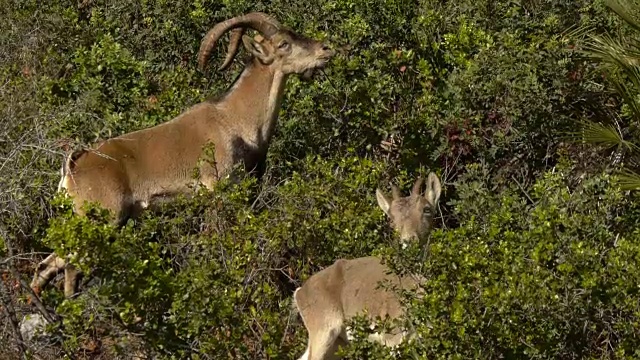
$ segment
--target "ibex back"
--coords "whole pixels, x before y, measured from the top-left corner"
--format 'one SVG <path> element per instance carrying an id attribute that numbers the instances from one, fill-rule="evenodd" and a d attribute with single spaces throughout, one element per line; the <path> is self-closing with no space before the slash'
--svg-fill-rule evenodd
<path id="1" fill-rule="evenodd" d="M 294 302 L 309 334 L 308 347 L 300 360 L 322 360 L 334 358 L 339 345 L 349 341 L 350 335 L 346 325 L 349 319 L 358 314 L 366 314 L 373 323 L 375 317 L 396 319 L 403 315 L 404 311 L 397 293 L 380 287 L 380 282 L 384 281 L 400 289 L 415 291 L 421 280 L 419 276 L 410 275 L 402 277 L 392 274 L 390 269 L 376 257 L 364 257 L 350 260 L 341 259 L 310 277 L 294 294 Z M 441 185 L 437 176 L 432 173 L 428 176 L 426 193 L 421 194 L 422 179 L 417 180 L 409 197 L 401 197 L 398 189 L 394 185 L 392 198 L 385 196 L 380 190 L 376 191 L 378 204 L 389 217 L 393 228 L 398 232 L 403 243 L 424 237 L 430 229 L 441 191 Z M 407 336 L 407 332 L 397 327 L 390 333 L 372 335 L 370 339 L 388 346 L 396 346 Z"/>
<path id="2" fill-rule="evenodd" d="M 210 188 L 221 175 L 227 174 L 236 164 L 243 164 L 246 170 L 262 173 L 269 144 L 280 108 L 285 84 L 289 74 L 298 73 L 310 79 L 315 69 L 325 66 L 335 52 L 322 42 L 306 38 L 287 29 L 274 19 L 262 13 L 252 13 L 227 20 L 214 26 L 203 39 L 198 56 L 199 66 L 204 68 L 217 41 L 227 32 L 231 32 L 228 52 L 220 70 L 229 66 L 236 55 L 241 39 L 245 48 L 252 56 L 242 73 L 224 94 L 196 105 L 172 120 L 154 127 L 126 134 L 103 142 L 89 150 L 78 150 L 69 155 L 63 166 L 59 189 L 64 188 L 73 198 L 75 209 L 80 214 L 85 201 L 97 202 L 114 213 L 116 222 L 122 223 L 153 203 L 154 199 L 163 198 L 188 191 L 195 182 L 192 175 L 194 169 L 199 168 L 200 182 Z M 53 254 L 40 264 L 32 283 L 32 288 L 37 291 L 49 281 L 60 269 L 65 268 L 65 295 L 70 296 L 75 292 L 77 272 L 60 257 Z M 215 167 L 211 163 L 198 164 L 206 144 L 214 144 Z M 243 34 L 248 27 L 259 32 L 254 39 Z"/>

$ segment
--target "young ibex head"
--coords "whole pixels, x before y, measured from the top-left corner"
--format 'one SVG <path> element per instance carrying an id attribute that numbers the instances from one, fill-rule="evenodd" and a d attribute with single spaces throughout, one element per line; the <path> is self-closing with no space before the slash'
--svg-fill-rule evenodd
<path id="1" fill-rule="evenodd" d="M 263 64 L 270 66 L 285 74 L 302 74 L 306 78 L 311 78 L 315 69 L 324 67 L 335 53 L 330 47 L 322 42 L 307 38 L 297 34 L 283 27 L 277 20 L 263 13 L 255 12 L 245 15 L 236 17 L 225 21 L 218 24 L 207 33 L 201 45 L 198 60 L 200 68 L 204 69 L 214 47 L 216 43 L 225 32 L 231 31 L 230 41 L 228 51 L 225 60 L 218 70 L 224 70 L 230 65 L 237 52 L 241 39 L 246 49 L 250 53 Z M 252 38 L 243 34 L 247 28 L 251 28 L 261 33 Z"/>
<path id="2" fill-rule="evenodd" d="M 418 178 L 415 183 L 409 196 L 401 197 L 399 189 L 394 185 L 392 185 L 392 197 L 388 197 L 379 189 L 376 190 L 376 198 L 380 207 L 390 219 L 391 225 L 400 235 L 400 241 L 404 244 L 412 240 L 421 239 L 427 234 L 431 227 L 432 220 L 436 210 L 441 191 L 441 184 L 438 178 L 434 173 L 430 173 L 427 179 L 427 189 L 423 194 L 422 187 L 424 182 L 424 178 Z"/>

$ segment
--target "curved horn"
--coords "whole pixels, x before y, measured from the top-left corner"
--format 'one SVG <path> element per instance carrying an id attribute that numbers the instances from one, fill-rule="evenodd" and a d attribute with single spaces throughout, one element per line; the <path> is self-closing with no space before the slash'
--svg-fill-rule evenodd
<path id="1" fill-rule="evenodd" d="M 231 30 L 230 39 L 228 50 L 225 59 L 223 63 L 218 69 L 220 71 L 226 69 L 231 63 L 237 53 L 239 46 L 239 44 L 245 31 L 244 27 Z"/>
<path id="2" fill-rule="evenodd" d="M 412 189 L 411 191 L 411 195 L 414 195 L 419 196 L 421 193 L 421 188 L 423 184 L 424 180 L 422 177 L 418 177 L 418 178 L 414 184 Z"/>
<path id="3" fill-rule="evenodd" d="M 401 196 L 400 190 L 399 189 L 396 185 L 392 184 L 391 186 L 392 192 L 392 196 L 393 200 L 396 200 L 400 198 Z"/>
<path id="4" fill-rule="evenodd" d="M 216 43 L 225 32 L 240 27 L 244 28 L 249 27 L 262 33 L 268 39 L 280 30 L 281 25 L 277 20 L 261 12 L 254 12 L 244 15 L 235 17 L 216 24 L 205 36 L 202 41 L 198 55 L 198 63 L 201 70 L 203 70 L 207 62 Z M 223 66 L 226 67 L 237 51 L 239 41 L 243 34 L 238 32 L 232 32 L 231 39 L 227 55 Z"/>

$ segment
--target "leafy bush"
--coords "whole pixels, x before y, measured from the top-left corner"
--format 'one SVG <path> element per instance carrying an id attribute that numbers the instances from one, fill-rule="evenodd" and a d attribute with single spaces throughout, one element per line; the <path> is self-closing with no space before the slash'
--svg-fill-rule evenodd
<path id="1" fill-rule="evenodd" d="M 50 2 L 2 0 L 0 70 L 0 239 L 2 246 L 3 320 L 33 311 L 17 279 L 26 284 L 43 249 L 69 254 L 86 275 L 81 296 L 65 300 L 55 287 L 43 293 L 44 308 L 62 318 L 55 326 L 60 341 L 46 349 L 51 358 L 73 355 L 77 357 L 131 357 L 137 350 L 163 358 L 294 358 L 303 353 L 307 334 L 290 307 L 291 293 L 310 275 L 339 258 L 376 254 L 389 257 L 395 268 L 427 274 L 427 297 L 407 299 L 411 310 L 408 319 L 422 336 L 399 349 L 401 357 L 589 357 L 633 357 L 638 344 L 637 263 L 638 218 L 637 197 L 619 191 L 591 149 L 566 143 L 563 134 L 574 129 L 577 120 L 593 118 L 599 109 L 620 107 L 601 87 L 598 69 L 569 50 L 574 41 L 563 35 L 573 26 L 587 26 L 603 32 L 617 29 L 619 20 L 602 3 L 583 0 L 414 2 L 392 0 L 252 1 L 182 0 Z M 249 178 L 237 184 L 222 182 L 212 192 L 201 190 L 117 229 L 108 224 L 107 215 L 96 207 L 86 219 L 73 215 L 66 199 L 54 197 L 62 155 L 60 143 L 83 144 L 165 122 L 205 97 L 222 92 L 243 65 L 238 60 L 227 73 L 196 71 L 195 57 L 202 36 L 214 23 L 247 11 L 265 11 L 306 35 L 330 39 L 339 54 L 313 83 L 291 78 L 268 160 L 268 171 L 260 184 Z M 376 208 L 373 193 L 393 181 L 405 188 L 426 168 L 440 173 L 445 189 L 440 215 L 425 258 L 417 246 L 399 253 L 383 213 Z M 349 358 L 385 358 L 392 355 L 375 344 L 357 342 L 343 350 Z M 0 351 L 9 357 L 21 355 L 10 327 L 0 330 Z M 220 62 L 225 47 L 219 47 L 211 61 Z M 360 321 L 360 335 L 369 329 Z"/>
<path id="2" fill-rule="evenodd" d="M 455 211 L 463 219 L 460 228 L 434 231 L 421 272 L 428 279 L 424 287 L 426 295 L 418 300 L 410 299 L 411 319 L 420 336 L 411 350 L 427 357 L 450 358 L 575 358 L 634 358 L 640 355 L 638 288 L 640 255 L 637 199 L 628 199 L 608 176 L 600 176 L 579 181 L 573 184 L 567 180 L 572 168 L 559 167 L 540 178 L 526 193 L 515 186 L 497 195 L 491 195 L 485 184 L 471 178 L 459 185 L 458 194 L 474 196 L 454 202 Z"/>

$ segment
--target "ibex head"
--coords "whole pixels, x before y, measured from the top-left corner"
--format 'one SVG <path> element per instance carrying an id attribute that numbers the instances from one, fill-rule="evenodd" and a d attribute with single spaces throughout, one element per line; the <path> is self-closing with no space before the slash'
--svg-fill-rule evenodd
<path id="1" fill-rule="evenodd" d="M 230 65 L 238 50 L 240 39 L 248 51 L 263 64 L 273 67 L 285 74 L 290 74 L 294 73 L 301 74 L 306 78 L 311 78 L 315 69 L 323 67 L 336 52 L 322 42 L 307 38 L 297 34 L 290 30 L 283 27 L 278 21 L 263 13 L 255 12 L 233 18 L 217 24 L 208 32 L 202 42 L 198 57 L 199 68 L 204 69 L 212 51 L 216 43 L 224 33 L 231 30 L 230 42 L 225 60 L 218 70 L 224 70 Z M 243 34 L 248 27 L 261 33 L 252 38 Z"/>
<path id="2" fill-rule="evenodd" d="M 418 178 L 415 183 L 409 196 L 401 197 L 399 189 L 394 185 L 392 185 L 392 197 L 390 198 L 383 193 L 380 189 L 376 189 L 376 196 L 379 206 L 390 218 L 392 227 L 400 234 L 400 240 L 404 244 L 411 240 L 420 239 L 424 237 L 430 230 L 433 217 L 436 212 L 437 206 L 441 191 L 441 184 L 439 179 L 434 173 L 430 173 L 427 179 L 427 190 L 422 194 L 422 187 L 424 182 L 424 178 Z"/>

